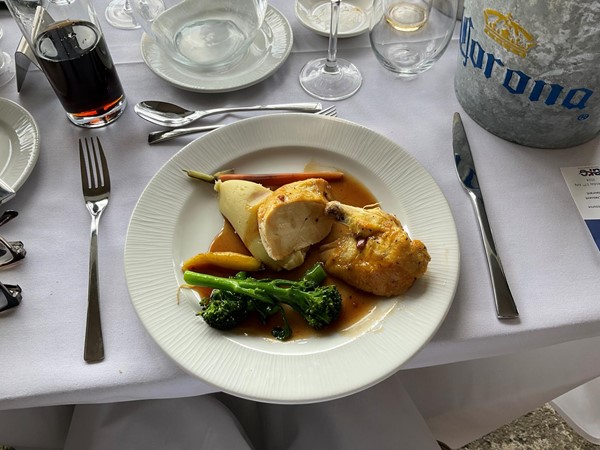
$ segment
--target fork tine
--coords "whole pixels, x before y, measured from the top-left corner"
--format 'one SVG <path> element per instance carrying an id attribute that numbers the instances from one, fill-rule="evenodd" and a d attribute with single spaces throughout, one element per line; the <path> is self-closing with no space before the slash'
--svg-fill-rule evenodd
<path id="1" fill-rule="evenodd" d="M 337 110 L 335 105 L 332 105 L 328 107 L 316 113 L 316 114 L 320 115 L 329 116 L 337 116 Z"/>
<path id="2" fill-rule="evenodd" d="M 80 166 L 80 170 L 81 174 L 82 184 L 85 188 L 89 188 L 90 184 L 89 181 L 87 165 L 86 160 L 87 160 L 82 141 L 82 139 L 79 139 L 79 144 Z M 87 150 L 87 139 L 85 139 L 86 148 Z"/>
<path id="3" fill-rule="evenodd" d="M 90 187 L 94 189 L 101 186 L 100 176 L 99 169 L 97 161 L 96 148 L 95 149 L 93 138 L 90 138 L 89 142 L 86 138 L 86 147 L 88 158 L 88 167 L 90 179 Z"/>
<path id="4" fill-rule="evenodd" d="M 110 189 L 110 179 L 108 167 L 106 158 L 99 138 L 97 136 L 96 138 L 98 146 L 98 150 L 97 153 L 100 160 L 100 167 L 96 165 L 100 175 L 102 179 L 102 184 L 107 190 Z M 93 139 L 92 141 L 92 147 L 93 145 Z M 99 183 L 100 186 L 100 180 Z"/>
<path id="5" fill-rule="evenodd" d="M 82 179 L 82 183 L 89 189 L 93 189 L 104 188 L 105 191 L 110 189 L 110 180 L 107 162 L 100 140 L 96 138 L 97 146 L 94 142 L 93 138 L 88 139 L 84 137 L 83 144 L 81 138 L 79 141 L 80 159 Z"/>

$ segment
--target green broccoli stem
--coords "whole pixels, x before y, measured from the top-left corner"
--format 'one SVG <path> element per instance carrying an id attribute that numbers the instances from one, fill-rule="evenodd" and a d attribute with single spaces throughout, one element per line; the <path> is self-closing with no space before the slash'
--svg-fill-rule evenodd
<path id="1" fill-rule="evenodd" d="M 307 281 L 313 283 L 316 285 L 320 285 L 324 281 L 327 276 L 327 274 L 322 264 L 317 263 L 307 270 L 300 281 Z"/>
<path id="2" fill-rule="evenodd" d="M 317 263 L 307 271 L 299 281 L 293 281 L 281 279 L 262 279 L 246 278 L 244 272 L 240 272 L 234 277 L 226 278 L 188 271 L 184 273 L 184 281 L 191 285 L 206 287 L 233 294 L 252 300 L 257 311 L 269 309 L 274 307 L 280 309 L 280 303 L 286 304 L 302 315 L 312 328 L 318 329 L 329 324 L 339 316 L 342 303 L 341 295 L 335 286 L 319 286 L 327 275 L 321 264 Z"/>
<path id="3" fill-rule="evenodd" d="M 227 291 L 242 295 L 246 295 L 263 302 L 274 303 L 272 299 L 262 293 L 262 285 L 261 289 L 257 289 L 256 279 L 247 281 L 243 279 L 229 278 L 219 277 L 211 275 L 189 271 L 184 271 L 184 281 L 188 284 Z"/>
<path id="4" fill-rule="evenodd" d="M 298 289 L 293 289 L 293 287 L 303 288 L 303 281 L 298 282 L 280 279 L 275 279 L 262 282 L 254 279 L 245 280 L 247 279 L 224 278 L 190 271 L 186 271 L 184 274 L 184 281 L 189 284 L 232 292 L 237 294 L 246 295 L 263 302 L 274 303 L 273 298 L 286 302 L 295 303 L 300 299 L 306 300 L 311 296 Z M 316 286 L 324 279 L 318 270 L 306 275 L 308 280 Z"/>
<path id="5" fill-rule="evenodd" d="M 298 281 L 293 281 L 280 279 L 266 280 L 263 281 L 254 279 L 216 277 L 211 275 L 189 271 L 185 271 L 184 276 L 184 281 L 189 284 L 216 289 L 220 289 L 241 294 L 248 295 L 258 300 L 269 301 L 260 291 L 269 292 L 278 297 L 289 298 L 289 287 L 294 286 L 302 287 L 303 283 L 310 283 L 314 286 L 320 285 L 328 276 L 321 263 L 316 263 L 306 271 L 302 278 Z"/>
<path id="6" fill-rule="evenodd" d="M 307 270 L 299 281 L 294 281 L 279 279 L 262 280 L 239 278 L 225 278 L 189 271 L 184 272 L 184 281 L 189 284 L 232 292 L 237 294 L 249 296 L 253 299 L 271 304 L 281 301 L 288 304 L 298 311 L 302 311 L 310 299 L 310 295 L 303 291 L 307 284 L 313 287 L 320 285 L 327 275 L 321 263 L 317 263 Z"/>

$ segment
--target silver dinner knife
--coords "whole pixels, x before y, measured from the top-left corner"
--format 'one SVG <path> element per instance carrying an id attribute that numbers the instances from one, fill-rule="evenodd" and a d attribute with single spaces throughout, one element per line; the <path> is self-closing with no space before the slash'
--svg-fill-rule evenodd
<path id="1" fill-rule="evenodd" d="M 487 258 L 488 266 L 491 278 L 497 315 L 498 319 L 508 319 L 517 318 L 519 314 L 504 273 L 500 259 L 497 253 L 491 230 L 486 213 L 483 199 L 479 184 L 473 159 L 465 130 L 460 115 L 456 112 L 453 119 L 453 142 L 454 156 L 458 177 L 472 201 L 477 217 Z"/>
<path id="2" fill-rule="evenodd" d="M 15 191 L 7 184 L 1 179 L 0 180 L 0 204 L 2 204 L 9 200 L 15 196 Z"/>

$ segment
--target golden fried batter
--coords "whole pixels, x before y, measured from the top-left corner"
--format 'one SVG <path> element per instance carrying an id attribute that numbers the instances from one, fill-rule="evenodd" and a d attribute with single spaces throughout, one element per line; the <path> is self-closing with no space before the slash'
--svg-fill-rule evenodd
<path id="1" fill-rule="evenodd" d="M 321 258 L 328 273 L 361 290 L 383 296 L 392 296 L 404 294 L 425 272 L 431 258 L 424 244 L 418 240 L 411 240 L 396 217 L 384 211 L 379 207 L 359 208 L 332 201 L 327 204 L 324 212 L 347 226 L 337 239 L 321 247 Z"/>

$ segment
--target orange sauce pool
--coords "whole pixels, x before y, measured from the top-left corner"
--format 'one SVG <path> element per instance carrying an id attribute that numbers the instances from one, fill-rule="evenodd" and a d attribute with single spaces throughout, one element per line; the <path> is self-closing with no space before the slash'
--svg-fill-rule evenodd
<path id="1" fill-rule="evenodd" d="M 328 277 L 323 284 L 336 284 L 343 300 L 342 309 L 339 319 L 325 329 L 317 331 L 310 327 L 298 313 L 286 307 L 286 317 L 293 331 L 292 339 L 300 339 L 346 329 L 367 315 L 374 308 L 379 297 L 359 290 L 334 277 Z M 377 203 L 376 197 L 360 182 L 351 176 L 345 174 L 343 180 L 330 182 L 332 198 L 346 204 L 361 207 L 372 204 Z M 257 278 L 280 278 L 294 280 L 301 278 L 305 271 L 319 260 L 319 249 L 321 245 L 328 241 L 335 239 L 335 229 L 345 225 L 334 223 L 331 233 L 325 240 L 312 246 L 308 253 L 304 263 L 299 267 L 290 271 L 282 271 L 262 270 L 248 275 Z M 216 236 L 208 251 L 231 251 L 246 254 L 250 254 L 231 225 L 225 219 L 222 231 Z M 271 332 L 273 327 L 282 325 L 280 317 L 277 313 L 265 324 L 261 324 L 257 317 L 251 316 L 232 332 L 258 336 L 272 337 Z M 221 269 L 203 268 L 204 272 L 220 276 L 228 276 L 234 274 Z M 204 298 L 210 294 L 210 289 L 204 288 L 195 288 Z"/>

